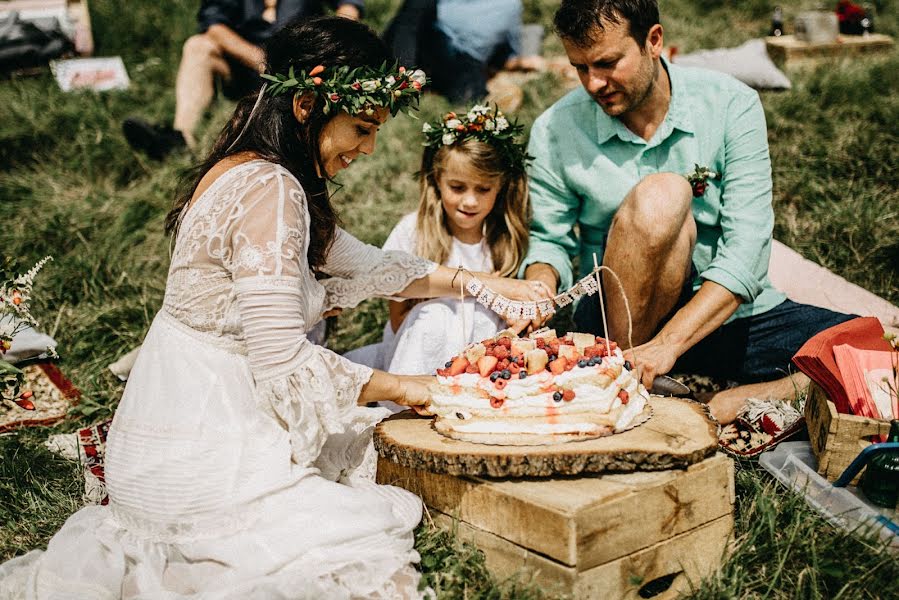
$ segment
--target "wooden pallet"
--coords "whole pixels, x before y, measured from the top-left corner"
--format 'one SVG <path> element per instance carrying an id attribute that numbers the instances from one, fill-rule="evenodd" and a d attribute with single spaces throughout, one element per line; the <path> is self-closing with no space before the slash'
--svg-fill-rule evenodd
<path id="1" fill-rule="evenodd" d="M 502 480 L 441 474 L 410 468 L 382 458 L 379 462 L 378 482 L 400 486 L 420 495 L 438 525 L 453 527 L 485 552 L 489 569 L 501 577 L 523 570 L 532 573 L 540 584 L 577 598 L 634 598 L 652 582 L 667 591 L 653 597 L 659 600 L 673 597 L 716 570 L 724 558 L 733 522 L 734 482 L 732 461 L 720 453 L 684 469 L 543 479 Z"/>
<path id="2" fill-rule="evenodd" d="M 894 48 L 894 41 L 890 36 L 882 34 L 872 34 L 865 36 L 840 35 L 835 42 L 824 44 L 813 44 L 797 40 L 793 35 L 789 35 L 766 38 L 766 48 L 771 59 L 781 67 L 807 64 L 823 59 L 828 59 L 857 56 L 865 54 L 887 52 Z"/>
<path id="3" fill-rule="evenodd" d="M 818 473 L 830 481 L 835 481 L 863 449 L 872 443 L 871 436 L 889 434 L 890 421 L 873 419 L 855 415 L 838 413 L 834 403 L 829 400 L 821 388 L 815 384 L 811 383 L 804 411 L 812 449 L 818 460 Z M 857 483 L 858 475 L 852 483 Z"/>

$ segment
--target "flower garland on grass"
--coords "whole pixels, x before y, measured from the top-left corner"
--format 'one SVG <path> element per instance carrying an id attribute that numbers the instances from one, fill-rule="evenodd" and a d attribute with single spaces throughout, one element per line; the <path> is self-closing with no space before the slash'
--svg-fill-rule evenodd
<path id="1" fill-rule="evenodd" d="M 427 83 L 427 75 L 421 69 L 409 70 L 402 66 L 387 67 L 386 63 L 377 69 L 366 66 L 353 68 L 342 66 L 333 69 L 320 64 L 308 72 L 302 71 L 296 73 L 292 65 L 287 74 L 261 74 L 262 78 L 269 82 L 263 90 L 273 96 L 289 93 L 298 94 L 312 91 L 324 100 L 323 111 L 327 115 L 340 109 L 352 115 L 361 114 L 373 115 L 376 108 L 388 108 L 393 116 L 407 107 L 417 109 L 422 89 Z"/>
<path id="2" fill-rule="evenodd" d="M 492 108 L 482 105 L 475 105 L 466 114 L 448 113 L 440 120 L 423 124 L 422 131 L 426 139 L 423 144 L 425 147 L 436 148 L 458 144 L 469 138 L 477 139 L 496 148 L 511 172 L 522 172 L 531 158 L 527 155 L 525 144 L 515 139 L 523 132 L 524 127 L 516 122 L 510 123 L 498 107 Z"/>
<path id="3" fill-rule="evenodd" d="M 35 327 L 39 324 L 30 311 L 30 302 L 35 276 L 52 257 L 47 256 L 39 261 L 27 272 L 17 276 L 12 273 L 11 262 L 8 258 L 0 270 L 0 358 L 4 355 L 11 347 L 15 335 L 29 326 Z M 0 359 L 0 402 L 9 401 L 26 410 L 34 410 L 34 404 L 30 401 L 31 391 L 20 392 L 24 379 L 24 373 L 10 363 Z M 48 355 L 55 357 L 55 350 L 48 348 Z"/>

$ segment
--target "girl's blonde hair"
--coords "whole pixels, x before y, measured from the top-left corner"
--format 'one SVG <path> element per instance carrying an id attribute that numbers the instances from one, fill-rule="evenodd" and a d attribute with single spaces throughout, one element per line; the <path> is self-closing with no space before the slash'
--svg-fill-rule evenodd
<path id="1" fill-rule="evenodd" d="M 526 253 L 528 243 L 529 203 L 527 177 L 523 170 L 510 171 L 500 153 L 491 144 L 472 138 L 467 138 L 460 143 L 436 148 L 428 147 L 424 151 L 420 175 L 420 204 L 418 209 L 416 251 L 418 255 L 442 265 L 449 258 L 452 242 L 452 238 L 438 188 L 438 181 L 452 152 L 466 157 L 471 167 L 487 178 L 500 177 L 501 184 L 494 207 L 484 221 L 484 235 L 492 256 L 495 273 L 502 276 L 514 276 Z"/>

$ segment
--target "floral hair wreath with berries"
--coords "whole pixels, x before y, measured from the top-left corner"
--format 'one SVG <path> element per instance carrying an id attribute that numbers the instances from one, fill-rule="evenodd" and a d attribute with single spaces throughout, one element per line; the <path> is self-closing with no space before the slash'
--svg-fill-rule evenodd
<path id="1" fill-rule="evenodd" d="M 366 66 L 351 68 L 347 65 L 329 69 L 323 65 L 316 66 L 307 73 L 303 71 L 296 73 L 292 65 L 287 74 L 261 74 L 268 82 L 265 91 L 274 96 L 290 93 L 314 92 L 324 100 L 323 111 L 326 115 L 337 110 L 342 110 L 352 115 L 363 113 L 371 115 L 376 108 L 387 107 L 393 117 L 404 108 L 417 108 L 423 86 L 427 85 L 427 76 L 421 69 L 409 70 L 402 66 L 388 67 L 384 62 L 379 69 Z"/>
<path id="2" fill-rule="evenodd" d="M 443 146 L 450 146 L 460 143 L 466 139 L 473 138 L 495 147 L 502 156 L 510 171 L 522 172 L 531 158 L 527 153 L 525 144 L 516 140 L 517 136 L 522 133 L 524 127 L 516 122 L 510 123 L 497 107 L 492 108 L 482 105 L 475 105 L 465 114 L 448 113 L 440 120 L 423 124 L 422 131 L 426 139 L 424 146 L 438 149 Z"/>

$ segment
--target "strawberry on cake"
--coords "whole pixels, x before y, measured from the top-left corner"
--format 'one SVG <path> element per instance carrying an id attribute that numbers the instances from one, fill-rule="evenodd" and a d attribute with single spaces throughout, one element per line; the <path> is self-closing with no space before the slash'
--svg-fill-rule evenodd
<path id="1" fill-rule="evenodd" d="M 559 338 L 551 329 L 521 339 L 508 332 L 502 332 L 493 338 L 471 345 L 437 372 L 438 383 L 432 387 L 431 409 L 437 416 L 434 425 L 437 431 L 449 437 L 481 443 L 507 445 L 549 444 L 594 438 L 622 431 L 641 423 L 649 416 L 648 393 L 632 373 L 631 366 L 615 343 L 590 334 L 572 333 Z"/>

